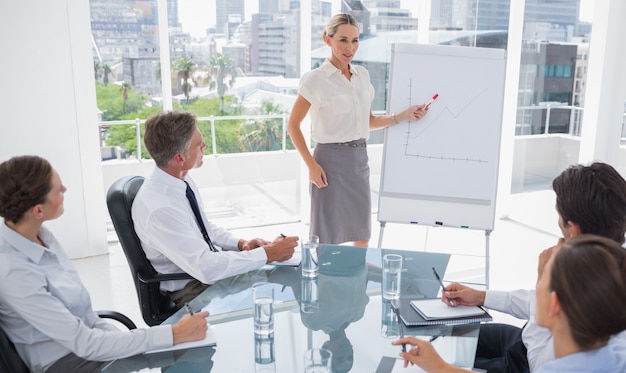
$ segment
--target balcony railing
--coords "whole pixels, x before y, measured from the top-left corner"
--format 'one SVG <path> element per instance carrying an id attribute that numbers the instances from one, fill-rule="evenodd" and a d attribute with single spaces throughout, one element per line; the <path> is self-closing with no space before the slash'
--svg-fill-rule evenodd
<path id="1" fill-rule="evenodd" d="M 579 138 L 582 128 L 583 108 L 561 104 L 547 104 L 538 106 L 520 106 L 517 110 L 516 129 L 514 133 L 518 136 L 527 135 L 568 134 Z M 141 162 L 143 145 L 141 131 L 142 126 L 145 122 L 145 118 L 132 120 L 99 122 L 103 160 L 115 158 L 136 158 Z M 246 122 L 263 121 L 275 119 L 279 119 L 283 122 L 280 127 L 281 145 L 279 150 L 284 151 L 288 150 L 287 131 L 288 114 L 270 114 L 265 115 L 213 116 L 197 118 L 198 123 L 210 123 L 208 133 L 203 133 L 206 143 L 209 138 L 211 146 L 208 155 L 217 156 L 221 154 L 218 149 L 218 137 L 216 133 L 216 121 L 237 121 Z M 107 135 L 107 131 L 110 127 L 125 125 L 133 128 L 135 135 L 134 143 L 136 148 L 130 156 L 125 154 L 124 144 L 104 144 Z M 626 112 L 623 117 L 621 136 L 622 143 L 626 143 Z M 383 114 L 383 112 L 375 112 L 375 114 Z"/>

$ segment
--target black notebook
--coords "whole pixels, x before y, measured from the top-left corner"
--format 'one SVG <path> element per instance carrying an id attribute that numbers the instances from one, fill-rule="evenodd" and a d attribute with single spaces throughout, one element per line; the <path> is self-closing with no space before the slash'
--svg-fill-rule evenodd
<path id="1" fill-rule="evenodd" d="M 449 325 L 467 324 L 471 323 L 492 321 L 492 318 L 486 310 L 481 307 L 466 307 L 462 308 L 454 307 L 450 307 L 444 304 L 438 297 L 434 299 L 401 299 L 393 303 L 398 304 L 400 318 L 405 325 L 410 326 Z M 439 306 L 436 302 L 442 303 Z M 442 305 L 446 309 L 440 308 Z"/>

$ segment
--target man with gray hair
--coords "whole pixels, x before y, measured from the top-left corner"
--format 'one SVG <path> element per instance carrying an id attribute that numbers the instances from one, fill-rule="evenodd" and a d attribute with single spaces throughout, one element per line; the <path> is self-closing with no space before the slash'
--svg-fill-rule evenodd
<path id="1" fill-rule="evenodd" d="M 156 165 L 152 175 L 145 180 L 136 197 L 132 207 L 132 216 L 136 231 L 147 257 L 158 272 L 166 274 L 184 272 L 193 276 L 195 280 L 181 280 L 161 282 L 161 290 L 166 291 L 177 306 L 181 307 L 207 287 L 218 280 L 260 268 L 267 263 L 291 259 L 298 240 L 296 236 L 285 237 L 281 235 L 272 242 L 258 238 L 247 240 L 238 237 L 209 221 L 200 207 L 202 202 L 195 184 L 187 172 L 203 165 L 203 151 L 206 145 L 197 126 L 195 116 L 185 112 L 162 112 L 148 118 L 145 124 L 144 142 Z"/>

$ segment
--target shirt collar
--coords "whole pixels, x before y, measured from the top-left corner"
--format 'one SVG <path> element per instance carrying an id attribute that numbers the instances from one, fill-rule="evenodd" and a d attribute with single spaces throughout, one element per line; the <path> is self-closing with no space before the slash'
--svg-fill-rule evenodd
<path id="1" fill-rule="evenodd" d="M 329 59 L 326 59 L 322 65 L 321 64 L 320 68 L 328 77 L 336 73 L 342 74 L 341 73 L 341 71 L 332 64 Z M 351 63 L 349 64 L 350 72 L 354 75 L 358 75 L 357 71 L 353 68 L 353 64 Z"/>
<path id="2" fill-rule="evenodd" d="M 5 221 L 3 219 L 0 225 L 0 237 L 17 251 L 20 252 L 36 263 L 40 261 L 44 254 L 46 249 L 42 246 L 27 239 L 6 225 Z M 40 236 L 45 243 L 50 236 L 46 228 L 42 226 L 40 229 Z"/>
<path id="3" fill-rule="evenodd" d="M 186 189 L 186 185 L 184 181 L 169 174 L 158 167 L 155 167 L 153 174 L 151 178 L 152 179 L 157 181 L 161 184 L 175 189 L 184 192 Z M 188 179 L 188 176 L 185 178 Z"/>

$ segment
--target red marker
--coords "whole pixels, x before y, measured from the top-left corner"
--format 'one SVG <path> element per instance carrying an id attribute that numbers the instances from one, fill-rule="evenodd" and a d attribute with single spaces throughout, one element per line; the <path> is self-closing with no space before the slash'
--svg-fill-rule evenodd
<path id="1" fill-rule="evenodd" d="M 434 95 L 433 95 L 431 99 L 424 105 L 424 109 L 428 108 L 438 97 L 440 95 L 436 94 Z"/>

